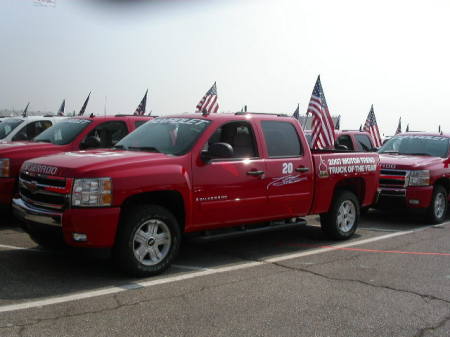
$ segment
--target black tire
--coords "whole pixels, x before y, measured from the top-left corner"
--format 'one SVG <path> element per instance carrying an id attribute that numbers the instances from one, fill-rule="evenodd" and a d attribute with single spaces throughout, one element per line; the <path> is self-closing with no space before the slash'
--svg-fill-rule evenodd
<path id="1" fill-rule="evenodd" d="M 437 185 L 434 187 L 433 194 L 431 204 L 427 210 L 427 221 L 433 224 L 437 224 L 441 223 L 446 219 L 448 206 L 448 194 L 446 189 L 441 185 Z"/>
<path id="2" fill-rule="evenodd" d="M 359 201 L 355 194 L 349 191 L 344 190 L 336 192 L 329 212 L 325 214 L 321 214 L 321 225 L 322 229 L 326 234 L 329 237 L 336 240 L 345 240 L 350 238 L 355 232 L 359 222 L 360 210 Z M 343 220 L 341 213 L 346 212 Z M 339 219 L 340 215 L 342 219 Z"/>
<path id="3" fill-rule="evenodd" d="M 181 231 L 175 216 L 165 208 L 157 205 L 138 205 L 129 209 L 124 216 L 117 235 L 116 242 L 113 253 L 114 260 L 123 271 L 134 276 L 141 277 L 156 275 L 161 273 L 167 269 L 177 255 L 180 247 L 181 237 Z M 167 236 L 168 243 L 158 245 L 158 240 L 164 240 L 157 237 L 163 237 L 163 234 Z M 151 227 L 156 227 L 156 231 L 152 233 Z M 137 256 L 143 252 L 141 259 Z M 138 235 L 138 231 L 144 235 Z M 163 247 L 162 252 L 158 248 Z M 162 258 L 159 260 L 159 252 Z"/>

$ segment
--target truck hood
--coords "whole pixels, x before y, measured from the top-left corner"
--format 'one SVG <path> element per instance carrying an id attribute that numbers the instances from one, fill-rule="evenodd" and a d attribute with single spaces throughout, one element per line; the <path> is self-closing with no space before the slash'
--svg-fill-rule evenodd
<path id="1" fill-rule="evenodd" d="M 411 170 L 426 169 L 432 166 L 437 165 L 443 163 L 444 159 L 437 157 L 417 156 L 413 156 L 393 154 L 380 154 L 380 164 L 382 169 L 398 169 Z"/>
<path id="2" fill-rule="evenodd" d="M 55 151 L 61 151 L 59 146 L 51 143 L 33 142 L 0 142 L 0 158 L 8 158 L 23 157 L 24 154 L 28 153 L 31 155 L 28 157 L 32 157 L 36 154 L 49 152 L 51 153 Z"/>
<path id="3" fill-rule="evenodd" d="M 159 153 L 135 151 L 107 150 L 98 150 L 78 151 L 61 153 L 41 158 L 37 158 L 26 161 L 22 167 L 30 172 L 45 173 L 50 175 L 72 177 L 86 177 L 109 176 L 120 171 L 123 175 L 130 168 L 134 168 L 152 165 L 156 162 L 165 161 L 174 157 Z"/>

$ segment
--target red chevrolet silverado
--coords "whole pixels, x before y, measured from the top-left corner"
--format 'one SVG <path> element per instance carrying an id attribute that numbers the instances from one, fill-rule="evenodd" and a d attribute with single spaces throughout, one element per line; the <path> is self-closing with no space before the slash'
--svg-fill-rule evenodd
<path id="1" fill-rule="evenodd" d="M 377 153 L 323 151 L 312 154 L 299 122 L 290 117 L 274 115 L 238 113 L 208 115 L 192 114 L 155 118 L 117 143 L 115 149 L 65 153 L 26 161 L 21 168 L 20 181 L 20 197 L 13 201 L 14 213 L 24 222 L 26 230 L 35 241 L 42 245 L 51 244 L 51 234 L 61 233 L 67 245 L 83 247 L 110 247 L 117 264 L 125 271 L 138 276 L 157 274 L 166 269 L 177 255 L 183 235 L 196 235 L 197 239 L 237 235 L 242 233 L 275 229 L 306 223 L 301 217 L 311 214 L 320 214 L 322 227 L 326 234 L 335 239 L 348 239 L 357 229 L 360 207 L 371 205 L 376 196 L 379 176 L 379 158 Z"/>
<path id="2" fill-rule="evenodd" d="M 421 209 L 426 211 L 427 220 L 432 223 L 442 223 L 446 217 L 450 185 L 450 174 L 449 135 L 445 135 L 430 133 L 405 133 L 395 136 L 386 142 L 379 151 L 381 164 L 381 170 L 378 200 L 376 206 L 380 208 L 393 207 L 405 207 L 411 209 Z"/>
<path id="3" fill-rule="evenodd" d="M 0 143 L 0 208 L 9 208 L 14 194 L 17 188 L 17 180 L 22 163 L 26 160 L 34 158 L 62 152 L 96 148 L 111 147 L 126 135 L 151 118 L 147 116 L 124 116 L 80 117 L 68 118 L 47 129 L 31 141 Z"/>
<path id="4" fill-rule="evenodd" d="M 335 147 L 337 148 L 346 149 L 350 151 L 367 152 L 374 152 L 378 150 L 374 145 L 373 137 L 369 133 L 364 131 L 350 130 L 335 130 L 336 135 Z M 312 139 L 312 134 L 311 130 L 306 130 L 305 135 L 310 145 L 311 145 Z"/>

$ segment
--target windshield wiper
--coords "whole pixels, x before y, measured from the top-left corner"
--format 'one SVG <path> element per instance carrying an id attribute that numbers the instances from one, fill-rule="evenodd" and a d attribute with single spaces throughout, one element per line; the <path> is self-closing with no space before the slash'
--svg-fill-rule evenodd
<path id="1" fill-rule="evenodd" d="M 52 143 L 53 142 L 49 139 L 41 139 L 36 142 Z"/>
<path id="2" fill-rule="evenodd" d="M 389 154 L 399 154 L 399 152 L 397 151 L 385 151 L 381 152 L 381 151 L 378 153 Z"/>
<path id="3" fill-rule="evenodd" d="M 425 156 L 432 156 L 431 154 L 427 153 L 399 153 L 402 155 L 410 155 Z"/>
<path id="4" fill-rule="evenodd" d="M 116 149 L 120 149 L 127 150 L 127 147 L 123 145 L 114 145 L 113 148 Z"/>
<path id="5" fill-rule="evenodd" d="M 157 148 L 149 146 L 143 146 L 141 147 L 131 147 L 127 148 L 130 150 L 145 151 L 151 152 L 155 152 L 159 153 L 160 152 Z"/>

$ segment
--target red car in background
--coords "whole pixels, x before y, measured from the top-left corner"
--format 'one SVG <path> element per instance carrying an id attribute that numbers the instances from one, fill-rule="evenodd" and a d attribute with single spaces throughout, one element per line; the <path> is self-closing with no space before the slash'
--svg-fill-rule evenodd
<path id="1" fill-rule="evenodd" d="M 68 118 L 47 129 L 36 137 L 31 141 L 13 142 L 0 143 L 0 208 L 8 209 L 14 194 L 17 190 L 17 183 L 19 174 L 19 170 L 24 161 L 37 157 L 45 156 L 57 153 L 70 151 L 112 147 L 125 136 L 134 130 L 139 126 L 152 118 L 148 116 L 129 116 L 125 115 L 109 116 L 92 116 L 90 117 L 78 117 Z"/>

